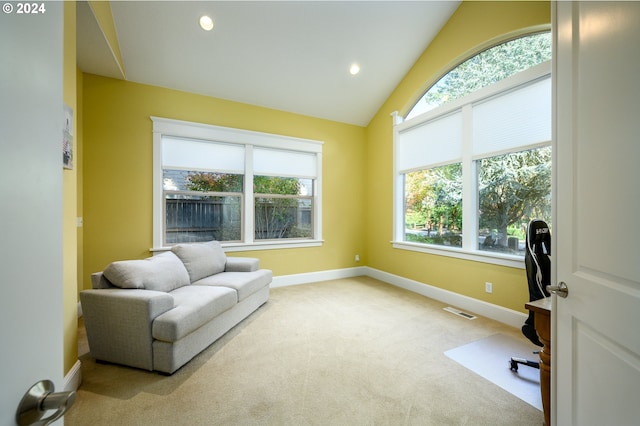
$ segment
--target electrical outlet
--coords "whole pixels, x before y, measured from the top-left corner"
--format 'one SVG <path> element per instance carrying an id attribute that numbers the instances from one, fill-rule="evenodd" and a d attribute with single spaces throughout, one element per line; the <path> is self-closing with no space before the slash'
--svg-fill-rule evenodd
<path id="1" fill-rule="evenodd" d="M 355 261 L 358 262 L 360 261 L 360 258 L 358 254 L 356 254 L 355 257 Z"/>
<path id="2" fill-rule="evenodd" d="M 485 282 L 485 289 L 486 293 L 492 293 L 492 283 L 490 282 Z"/>

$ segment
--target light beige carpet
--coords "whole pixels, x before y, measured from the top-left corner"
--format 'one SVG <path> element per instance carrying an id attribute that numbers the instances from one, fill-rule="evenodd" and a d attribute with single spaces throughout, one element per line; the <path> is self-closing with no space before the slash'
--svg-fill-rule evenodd
<path id="1" fill-rule="evenodd" d="M 81 355 L 83 380 L 75 405 L 64 418 L 67 425 L 373 425 L 543 425 L 542 412 L 447 357 L 445 351 L 499 333 L 517 338 L 520 331 L 482 317 L 471 321 L 444 311 L 441 303 L 366 277 L 332 281 L 273 289 L 269 302 L 170 377 L 116 365 L 98 364 L 87 354 Z"/>

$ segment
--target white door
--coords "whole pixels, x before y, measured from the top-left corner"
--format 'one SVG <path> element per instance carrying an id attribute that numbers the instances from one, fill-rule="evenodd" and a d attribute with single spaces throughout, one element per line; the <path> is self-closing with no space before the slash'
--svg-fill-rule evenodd
<path id="1" fill-rule="evenodd" d="M 554 220 L 555 281 L 568 284 L 568 298 L 554 297 L 555 329 L 552 358 L 552 417 L 557 425 L 638 425 L 640 421 L 640 22 L 640 2 L 560 2 L 554 4 L 554 27 L 557 36 L 555 77 L 556 103 L 555 116 L 556 216 Z"/>
<path id="2" fill-rule="evenodd" d="M 0 14 L 0 387 L 0 426 L 14 425 L 16 411 L 23 395 L 36 382 L 43 379 L 53 380 L 56 391 L 63 391 L 62 244 L 62 138 L 63 120 L 62 85 L 62 34 L 63 25 L 62 2 L 48 2 L 36 13 L 18 13 L 18 2 L 3 2 L 3 10 Z"/>

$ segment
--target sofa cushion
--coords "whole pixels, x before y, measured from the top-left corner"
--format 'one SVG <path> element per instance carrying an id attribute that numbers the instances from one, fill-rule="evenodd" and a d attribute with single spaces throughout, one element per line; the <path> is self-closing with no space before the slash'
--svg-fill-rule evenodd
<path id="1" fill-rule="evenodd" d="M 175 290 L 170 293 L 174 299 L 174 308 L 155 318 L 152 327 L 152 335 L 156 339 L 168 342 L 175 342 L 204 325 L 222 313 L 236 305 L 237 296 L 236 291 L 230 288 L 219 287 L 187 286 Z"/>
<path id="2" fill-rule="evenodd" d="M 189 275 L 184 265 L 176 255 L 170 252 L 165 252 L 149 258 L 140 260 L 129 260 L 112 262 L 103 272 L 104 277 L 112 284 L 117 287 L 124 288 L 131 288 L 144 289 L 167 292 L 186 285 L 190 285 Z"/>
<path id="3" fill-rule="evenodd" d="M 248 272 L 257 271 L 259 268 L 259 259 L 255 258 L 241 257 L 227 257 L 226 262 L 225 268 L 225 272 Z"/>
<path id="4" fill-rule="evenodd" d="M 264 269 L 252 272 L 225 272 L 221 273 L 201 279 L 192 283 L 192 287 L 197 286 L 222 286 L 232 288 L 237 291 L 238 299 L 238 303 L 257 291 L 270 284 L 272 280 L 272 271 Z"/>
<path id="5" fill-rule="evenodd" d="M 178 244 L 172 247 L 172 252 L 176 254 L 182 261 L 187 270 L 192 283 L 205 277 L 219 273 L 224 271 L 226 262 L 226 255 L 218 241 L 211 241 L 206 243 Z"/>

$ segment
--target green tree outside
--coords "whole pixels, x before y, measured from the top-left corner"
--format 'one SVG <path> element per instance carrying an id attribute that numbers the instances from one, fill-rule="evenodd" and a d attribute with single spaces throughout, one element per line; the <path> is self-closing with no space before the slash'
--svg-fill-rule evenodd
<path id="1" fill-rule="evenodd" d="M 405 223 L 407 228 L 422 230 L 419 234 L 408 233 L 406 239 L 421 242 L 457 246 L 461 246 L 462 218 L 462 168 L 460 163 L 453 164 L 405 174 Z"/>
<path id="2" fill-rule="evenodd" d="M 539 218 L 551 223 L 551 146 L 537 149 L 502 155 L 481 160 L 478 163 L 479 219 L 479 228 L 481 233 L 488 234 L 489 240 L 485 239 L 482 244 L 485 249 L 496 248 L 501 251 L 507 250 L 509 237 L 523 240 L 528 222 L 532 218 Z"/>
<path id="3" fill-rule="evenodd" d="M 253 181 L 253 190 L 256 195 L 255 202 L 255 239 L 306 238 L 312 237 L 312 231 L 310 226 L 302 226 L 298 222 L 298 207 L 310 209 L 310 202 L 305 202 L 297 197 L 301 194 L 302 187 L 300 179 L 288 177 L 254 176 Z M 207 192 L 243 192 L 243 175 L 201 172 L 193 172 L 187 178 L 187 189 L 192 191 Z"/>
<path id="4" fill-rule="evenodd" d="M 499 45 L 484 51 L 457 66 L 443 77 L 429 89 L 420 102 L 425 102 L 433 107 L 455 100 L 541 63 L 550 60 L 552 56 L 551 41 L 550 33 L 543 33 L 520 38 Z"/>

